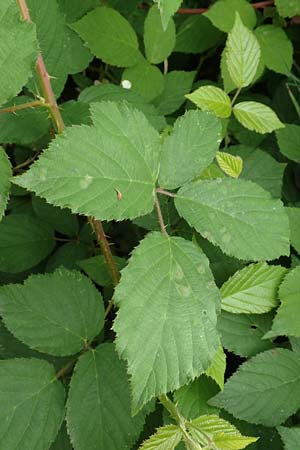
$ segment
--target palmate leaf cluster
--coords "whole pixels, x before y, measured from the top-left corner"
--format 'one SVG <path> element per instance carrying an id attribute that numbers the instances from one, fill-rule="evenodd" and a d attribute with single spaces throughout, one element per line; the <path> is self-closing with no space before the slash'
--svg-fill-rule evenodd
<path id="1" fill-rule="evenodd" d="M 276 1 L 271 9 L 257 10 L 246 0 L 218 0 L 202 15 L 175 14 L 179 7 L 206 7 L 207 3 L 175 0 L 136 1 L 26 0 L 0 0 L 0 432 L 0 450 L 237 450 L 247 448 L 255 450 L 296 450 L 299 443 L 300 399 L 300 179 L 299 25 L 293 17 L 300 13 L 300 1 Z M 35 67 L 41 56 L 50 75 L 48 82 L 58 103 L 65 129 L 60 133 L 42 81 Z M 32 21 L 25 21 L 21 4 L 27 5 Z"/>

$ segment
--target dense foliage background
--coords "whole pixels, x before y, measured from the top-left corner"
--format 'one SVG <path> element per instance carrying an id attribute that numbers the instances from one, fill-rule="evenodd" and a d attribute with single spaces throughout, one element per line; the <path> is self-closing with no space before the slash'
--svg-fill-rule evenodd
<path id="1" fill-rule="evenodd" d="M 300 439 L 300 80 L 300 0 L 251 1 L 243 0 L 162 0 L 141 2 L 136 0 L 0 0 L 0 348 L 0 450 L 170 450 L 175 449 L 202 450 L 298 450 Z"/>

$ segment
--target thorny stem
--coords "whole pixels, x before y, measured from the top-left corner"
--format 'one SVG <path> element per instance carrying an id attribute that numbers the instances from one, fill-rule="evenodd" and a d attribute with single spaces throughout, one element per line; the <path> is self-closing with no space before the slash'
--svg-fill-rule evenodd
<path id="1" fill-rule="evenodd" d="M 163 216 L 162 214 L 160 205 L 156 193 L 155 195 L 155 205 L 157 213 L 160 226 L 161 230 L 161 231 L 164 235 L 168 236 L 168 234 L 166 230 L 166 225 L 165 227 Z"/>
<path id="2" fill-rule="evenodd" d="M 18 105 L 14 105 L 6 108 L 0 109 L 0 114 L 7 113 L 14 113 L 21 110 L 29 108 L 39 107 L 41 106 L 48 107 L 49 105 L 45 103 L 46 102 L 40 100 L 36 100 L 36 101 L 29 102 Z"/>

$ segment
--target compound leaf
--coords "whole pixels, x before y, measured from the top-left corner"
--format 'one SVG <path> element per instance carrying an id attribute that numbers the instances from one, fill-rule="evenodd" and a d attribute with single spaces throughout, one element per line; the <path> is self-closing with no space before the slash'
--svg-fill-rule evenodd
<path id="1" fill-rule="evenodd" d="M 128 80 L 131 84 L 132 92 L 138 93 L 140 95 L 147 101 L 151 101 L 162 93 L 164 89 L 164 78 L 162 73 L 157 66 L 152 65 L 146 60 L 141 60 L 137 65 L 128 68 L 123 71 L 122 78 L 123 82 Z"/>
<path id="2" fill-rule="evenodd" d="M 119 353 L 127 362 L 132 384 L 133 398 L 133 411 L 137 410 L 151 398 L 178 388 L 202 373 L 211 365 L 219 345 L 219 339 L 216 330 L 216 309 L 218 305 L 218 292 L 208 265 L 208 259 L 194 244 L 179 237 L 169 237 L 156 232 L 148 235 L 134 251 L 128 265 L 122 272 L 121 282 L 116 289 L 114 298 L 119 308 L 116 320 L 113 327 L 117 334 L 116 343 Z M 139 345 L 142 339 L 144 346 Z M 139 317 L 144 317 L 142 323 Z"/>
<path id="3" fill-rule="evenodd" d="M 241 102 L 235 105 L 233 109 L 233 112 L 237 120 L 245 127 L 250 130 L 255 131 L 262 134 L 269 133 L 275 130 L 286 127 L 279 119 L 274 111 L 269 107 L 261 103 L 250 101 L 246 102 Z"/>
<path id="4" fill-rule="evenodd" d="M 251 29 L 256 25 L 256 15 L 254 10 L 247 0 L 217 0 L 212 6 L 206 14 L 205 12 L 205 16 L 208 17 L 215 27 L 227 33 L 231 31 L 234 25 L 236 12 L 238 13 L 241 19 L 245 26 Z"/>
<path id="5" fill-rule="evenodd" d="M 239 178 L 240 175 L 243 169 L 243 159 L 238 156 L 234 156 L 229 153 L 223 151 L 221 152 L 217 152 L 216 157 L 219 166 L 226 175 L 228 175 L 233 178 Z"/>
<path id="6" fill-rule="evenodd" d="M 179 427 L 175 425 L 169 425 L 162 427 L 158 428 L 155 434 L 154 434 L 142 444 L 139 448 L 139 450 L 174 450 L 182 439 L 182 433 Z"/>
<path id="7" fill-rule="evenodd" d="M 200 108 L 205 111 L 210 111 L 215 113 L 217 117 L 224 118 L 228 118 L 231 114 L 231 101 L 228 95 L 221 89 L 217 87 L 213 86 L 202 86 L 192 93 L 185 96 L 194 103 Z"/>

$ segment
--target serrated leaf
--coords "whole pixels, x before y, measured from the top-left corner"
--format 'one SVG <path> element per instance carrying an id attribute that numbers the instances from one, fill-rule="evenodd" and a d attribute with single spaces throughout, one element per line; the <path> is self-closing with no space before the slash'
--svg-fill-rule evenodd
<path id="1" fill-rule="evenodd" d="M 147 60 L 142 60 L 136 65 L 132 67 L 125 69 L 122 75 L 122 80 L 130 81 L 132 91 L 137 93 L 143 97 L 147 101 L 151 101 L 162 93 L 164 88 L 164 78 L 162 73 L 157 66 L 152 65 Z"/>
<path id="2" fill-rule="evenodd" d="M 174 48 L 176 40 L 176 33 L 174 20 L 170 19 L 166 29 L 163 28 L 160 13 L 158 8 L 155 4 L 148 12 L 144 25 L 144 41 L 146 58 L 153 64 L 159 64 L 169 57 Z"/>
<path id="3" fill-rule="evenodd" d="M 300 0 L 288 0 L 290 1 L 282 0 L 275 0 L 275 4 L 277 8 L 279 14 L 283 17 L 291 17 L 295 16 L 300 13 Z"/>
<path id="4" fill-rule="evenodd" d="M 236 13 L 235 23 L 232 29 L 228 35 L 225 51 L 227 66 L 231 78 L 237 88 L 241 88 L 250 85 L 254 78 L 260 61 L 261 52 L 259 44 L 255 36 L 243 23 L 238 13 Z"/>
<path id="5" fill-rule="evenodd" d="M 286 127 L 279 119 L 275 112 L 269 107 L 261 103 L 250 101 L 242 102 L 236 104 L 233 108 L 233 112 L 236 118 L 244 127 L 262 134 L 268 133 Z"/>
<path id="6" fill-rule="evenodd" d="M 58 356 L 72 355 L 78 352 L 101 331 L 104 323 L 104 309 L 101 295 L 87 277 L 75 271 L 70 271 L 64 268 L 60 268 L 52 274 L 34 275 L 28 278 L 23 285 L 13 284 L 0 287 L 0 309 L 5 325 L 16 337 L 30 347 L 39 351 Z"/>
<path id="7" fill-rule="evenodd" d="M 107 264 L 103 255 L 98 255 L 96 256 L 82 260 L 77 262 L 77 266 L 84 270 L 90 279 L 101 286 L 112 286 L 113 282 L 111 275 L 108 269 Z M 122 258 L 115 256 L 114 260 L 117 265 L 119 270 L 120 270 L 126 265 L 126 261 Z"/>
<path id="8" fill-rule="evenodd" d="M 272 198 L 270 194 L 250 181 L 220 178 L 216 180 L 208 180 L 191 183 L 181 188 L 175 199 L 175 205 L 180 215 L 204 237 L 214 244 L 219 246 L 224 253 L 245 260 L 270 260 L 289 254 L 289 228 L 288 219 L 281 201 Z"/>
<path id="9" fill-rule="evenodd" d="M 4 149 L 0 146 L 0 221 L 1 221 L 5 211 L 7 205 L 10 189 L 10 181 L 12 174 L 12 170 L 10 162 L 6 153 Z"/>
<path id="10" fill-rule="evenodd" d="M 223 408 L 238 418 L 256 424 L 260 424 L 271 427 L 283 423 L 286 419 L 297 411 L 299 407 L 300 397 L 300 355 L 289 350 L 281 348 L 277 348 L 259 354 L 241 365 L 238 371 L 226 382 L 224 390 L 209 401 L 209 404 Z"/>
<path id="11" fill-rule="evenodd" d="M 293 62 L 293 45 L 282 28 L 272 25 L 262 25 L 255 30 L 255 36 L 257 37 L 261 50 L 261 58 L 267 68 L 281 74 L 288 75 L 290 74 Z"/>
<path id="12" fill-rule="evenodd" d="M 0 6 L 0 51 L 1 55 L 0 70 L 0 84 L 1 88 L 0 97 L 0 103 L 1 105 L 17 95 L 28 80 L 34 70 L 35 64 L 37 58 L 38 48 L 35 26 L 26 22 L 21 20 L 18 4 L 15 0 L 2 0 Z"/>
<path id="13" fill-rule="evenodd" d="M 127 67 L 135 65 L 138 61 L 140 57 L 137 36 L 130 23 L 117 11 L 107 7 L 103 6 L 95 9 L 87 14 L 73 25 L 72 23 L 72 28 L 76 31 L 83 40 L 94 55 L 101 59 L 106 63 L 120 67 Z"/>
<path id="14" fill-rule="evenodd" d="M 216 331 L 216 307 L 218 307 L 218 291 L 213 281 L 206 256 L 192 243 L 181 238 L 165 236 L 156 232 L 148 235 L 134 251 L 128 265 L 122 272 L 121 281 L 115 292 L 115 300 L 119 309 L 113 328 L 117 334 L 116 345 L 120 354 L 127 362 L 131 380 L 133 396 L 133 411 L 136 411 L 151 398 L 178 388 L 202 373 L 210 366 L 219 346 L 218 335 Z M 144 320 L 139 321 L 142 313 Z M 145 344 L 140 346 L 141 339 Z"/>
<path id="15" fill-rule="evenodd" d="M 299 444 L 300 440 L 300 427 L 295 427 L 287 428 L 289 427 L 278 426 L 277 429 L 284 444 L 284 446 L 285 450 L 296 450 Z"/>
<path id="16" fill-rule="evenodd" d="M 6 450 L 43 450 L 49 447 L 54 440 L 62 422 L 64 415 L 64 403 L 65 393 L 63 387 L 60 382 L 56 380 L 53 367 L 45 361 L 34 359 L 15 359 L 0 361 L 0 400 L 1 404 L 0 415 L 0 447 Z"/>
<path id="17" fill-rule="evenodd" d="M 77 262 L 89 256 L 90 254 L 90 250 L 86 244 L 79 241 L 74 240 L 66 243 L 57 248 L 52 255 L 48 258 L 47 263 L 45 268 L 45 272 L 52 272 L 59 267 L 63 267 L 72 270 L 78 269 Z"/>
<path id="18" fill-rule="evenodd" d="M 93 450 L 97 448 L 113 450 L 130 449 L 138 437 L 144 425 L 144 414 L 141 413 L 132 418 L 130 408 L 130 390 L 125 365 L 119 360 L 112 344 L 103 344 L 81 356 L 78 361 L 72 377 L 67 405 L 67 418 L 68 430 L 75 450 Z M 92 414 L 87 414 L 88 410 Z"/>
<path id="19" fill-rule="evenodd" d="M 124 103 L 102 102 L 92 104 L 91 110 L 94 126 L 75 126 L 67 129 L 63 135 L 57 137 L 34 165 L 23 175 L 14 179 L 16 184 L 33 191 L 53 205 L 70 208 L 72 212 L 95 216 L 99 220 L 113 219 L 120 220 L 144 215 L 152 210 L 154 203 L 154 191 L 158 168 L 158 159 L 160 148 L 159 135 L 151 126 L 140 111 L 133 110 Z M 118 200 L 117 191 L 122 194 L 122 199 Z"/>
<path id="20" fill-rule="evenodd" d="M 286 207 L 286 210 L 289 220 L 291 232 L 291 244 L 299 254 L 300 252 L 300 208 Z"/>
<path id="21" fill-rule="evenodd" d="M 297 337 L 300 337 L 300 325 L 299 321 L 300 311 L 300 306 L 299 302 L 300 294 L 300 267 L 298 266 L 287 274 L 279 288 L 279 296 L 281 304 L 274 319 L 272 329 L 267 333 L 265 337 L 272 338 L 281 335 L 285 335 Z"/>
<path id="22" fill-rule="evenodd" d="M 205 16 L 209 18 L 213 25 L 224 32 L 229 33 L 232 29 L 234 25 L 236 12 L 238 13 L 241 19 L 245 26 L 251 29 L 256 25 L 256 15 L 254 10 L 247 0 L 217 0 L 209 9 Z"/>
<path id="23" fill-rule="evenodd" d="M 206 371 L 206 375 L 211 378 L 218 384 L 221 389 L 223 389 L 224 385 L 224 379 L 226 367 L 226 356 L 222 347 L 220 346 L 213 360 L 212 364 Z"/>
<path id="24" fill-rule="evenodd" d="M 160 164 L 159 182 L 162 187 L 173 189 L 182 185 L 201 173 L 213 160 L 219 147 L 221 140 L 221 125 L 217 118 L 212 114 L 200 111 L 188 111 L 176 121 L 171 135 L 165 138 L 162 145 L 161 159 Z"/>
<path id="25" fill-rule="evenodd" d="M 231 278 L 224 283 L 220 290 L 222 300 L 221 305 L 223 309 L 229 312 L 237 314 L 262 314 L 268 312 L 277 306 L 278 302 L 278 288 L 286 272 L 285 268 L 281 266 L 274 266 L 261 262 L 262 263 L 252 264 L 235 273 Z"/>
<path id="26" fill-rule="evenodd" d="M 300 139 L 300 126 L 295 124 L 285 124 L 285 127 L 277 131 L 276 130 L 276 135 L 279 147 L 281 153 L 288 158 L 293 161 L 300 163 L 300 149 L 299 145 Z"/>
<path id="27" fill-rule="evenodd" d="M 182 433 L 179 427 L 175 425 L 169 425 L 162 427 L 158 428 L 155 434 L 154 434 L 142 444 L 139 448 L 139 450 L 174 450 L 182 439 Z"/>
<path id="28" fill-rule="evenodd" d="M 226 152 L 221 151 L 223 152 L 217 152 L 216 157 L 219 166 L 223 171 L 226 175 L 228 175 L 233 178 L 239 178 L 240 175 L 243 169 L 243 160 L 238 156 L 234 156 Z"/>
<path id="29" fill-rule="evenodd" d="M 223 310 L 218 320 L 218 327 L 221 334 L 221 341 L 224 347 L 231 352 L 243 357 L 251 357 L 263 351 L 273 348 L 272 342 L 262 338 L 272 325 L 273 314 L 237 314 L 229 313 Z"/>
<path id="30" fill-rule="evenodd" d="M 161 19 L 163 28 L 166 29 L 172 16 L 177 10 L 181 4 L 183 0 L 154 0 L 154 2 L 158 4 L 157 5 L 161 15 Z"/>
<path id="31" fill-rule="evenodd" d="M 55 245 L 53 229 L 46 224 L 28 214 L 11 214 L 3 218 L 0 224 L 0 271 L 10 273 L 17 273 L 29 269 L 38 263 L 51 253 Z"/>
<path id="32" fill-rule="evenodd" d="M 230 423 L 220 418 L 216 415 L 204 415 L 195 419 L 188 424 L 188 427 L 192 435 L 203 445 L 208 445 L 216 450 L 238 450 L 243 449 L 252 443 L 256 442 L 258 438 L 249 437 L 241 435 L 237 428 Z"/>
<path id="33" fill-rule="evenodd" d="M 228 95 L 221 89 L 217 87 L 213 86 L 202 86 L 192 93 L 185 96 L 194 103 L 200 108 L 205 111 L 210 111 L 215 113 L 217 117 L 224 118 L 228 118 L 231 114 L 231 101 Z"/>

